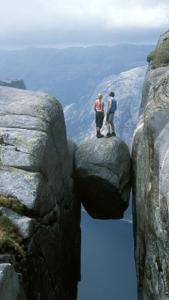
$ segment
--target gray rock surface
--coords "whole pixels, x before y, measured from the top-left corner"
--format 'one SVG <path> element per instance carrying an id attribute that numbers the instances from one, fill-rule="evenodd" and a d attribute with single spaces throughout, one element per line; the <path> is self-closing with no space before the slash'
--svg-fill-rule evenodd
<path id="1" fill-rule="evenodd" d="M 117 137 L 105 138 L 100 139 L 94 138 L 88 140 L 77 148 L 75 158 L 76 177 L 78 188 L 78 192 L 85 208 L 90 215 L 95 218 L 107 219 L 112 218 L 122 218 L 124 210 L 128 207 L 128 203 L 130 190 L 130 155 L 127 145 Z"/>
<path id="2" fill-rule="evenodd" d="M 133 196 L 134 200 L 134 225 L 135 247 L 135 252 L 137 271 L 139 300 L 148 300 L 152 299 L 159 300 L 164 300 L 169 299 L 169 219 L 168 215 L 169 207 L 169 142 L 169 66 L 165 61 L 165 66 L 161 66 L 161 57 L 158 65 L 158 55 L 156 58 L 156 68 L 151 62 L 145 79 L 142 102 L 140 112 L 139 121 L 135 131 L 133 145 L 134 192 Z M 161 47 L 167 52 L 169 48 L 167 47 L 169 36 L 167 32 L 160 40 L 156 49 L 157 53 Z"/>
<path id="3" fill-rule="evenodd" d="M 11 87 L 19 89 L 26 89 L 26 88 L 25 84 L 23 80 L 19 80 L 15 79 L 16 80 L 9 79 L 5 79 L 7 80 L 0 80 L 0 86 L 4 86 Z"/>
<path id="4" fill-rule="evenodd" d="M 0 264 L 0 299 L 3 300 L 24 300 L 23 296 L 21 299 L 21 293 L 20 289 L 19 280 L 18 276 L 14 269 L 12 265 L 7 263 L 3 263 L 5 264 Z"/>
<path id="5" fill-rule="evenodd" d="M 22 283 L 27 299 L 36 300 L 75 300 L 77 295 L 77 283 L 80 278 L 80 204 L 75 195 L 74 186 L 74 146 L 73 142 L 67 143 L 65 124 L 61 105 L 55 98 L 45 94 L 5 87 L 0 87 L 0 213 L 0 221 L 3 226 L 7 218 L 18 231 L 22 238 L 23 257 L 17 250 L 22 245 L 15 245 L 14 249 L 10 248 L 5 253 L 5 245 L 0 249 L 1 262 L 6 262 L 7 255 L 15 255 L 16 259 L 13 264 L 16 271 L 22 275 Z M 8 235 L 5 240 L 9 248 Z M 1 238 L 1 228 L 0 231 L 0 244 L 3 245 Z M 14 298 L 6 298 L 5 300 L 16 299 Z M 2 232 L 4 237 L 4 226 Z"/>
<path id="6" fill-rule="evenodd" d="M 55 185 L 54 181 L 56 176 L 58 176 L 58 192 L 62 187 L 62 178 L 57 175 L 52 176 L 56 169 L 62 174 L 66 165 L 62 166 L 60 162 L 66 157 L 66 151 L 67 144 L 65 132 L 65 127 L 61 105 L 53 98 L 45 94 L 37 93 L 29 91 L 25 91 L 9 88 L 4 88 L 0 87 L 0 116 L 4 116 L 10 118 L 11 122 L 6 128 L 6 122 L 1 120 L 0 129 L 0 157 L 1 163 L 0 182 L 0 194 L 6 194 L 15 197 L 30 209 L 40 209 L 41 214 L 49 212 L 51 208 L 55 206 L 56 202 L 54 197 L 49 197 L 48 202 L 44 201 L 40 206 L 40 198 L 46 198 L 45 193 L 49 193 L 48 189 Z M 24 126 L 14 123 L 13 115 L 19 119 L 21 114 L 21 116 L 25 115 L 28 121 Z M 39 126 L 35 126 L 34 118 Z M 46 181 L 45 191 L 42 191 Z M 42 120 L 45 125 L 41 128 Z M 40 190 L 43 195 L 39 196 Z M 60 157 L 56 154 L 60 152 Z M 32 117 L 34 117 L 32 125 Z"/>
<path id="7" fill-rule="evenodd" d="M 33 219 L 19 214 L 10 209 L 3 207 L 0 206 L 0 213 L 4 216 L 8 217 L 8 218 L 18 229 L 18 230 L 24 239 L 28 238 L 32 235 L 34 231 L 35 223 Z"/>

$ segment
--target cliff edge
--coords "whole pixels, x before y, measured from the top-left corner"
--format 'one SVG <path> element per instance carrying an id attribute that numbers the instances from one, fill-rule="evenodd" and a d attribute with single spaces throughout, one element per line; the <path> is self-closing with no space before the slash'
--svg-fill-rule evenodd
<path id="1" fill-rule="evenodd" d="M 169 200 L 169 106 L 169 32 L 166 32 L 160 39 L 156 48 L 148 57 L 149 65 L 145 80 L 139 119 L 134 135 L 132 156 L 133 160 L 133 179 L 134 183 L 133 202 L 134 230 L 135 246 L 135 254 L 137 270 L 139 300 L 156 300 L 169 299 Z"/>
<path id="2" fill-rule="evenodd" d="M 73 300 L 77 297 L 77 283 L 80 278 L 80 204 L 74 193 L 73 166 L 74 155 L 71 144 L 67 143 L 65 124 L 61 105 L 55 98 L 43 93 L 37 93 L 30 91 L 7 87 L 0 87 L 0 300 L 28 299 L 35 300 L 52 300 L 61 299 Z"/>

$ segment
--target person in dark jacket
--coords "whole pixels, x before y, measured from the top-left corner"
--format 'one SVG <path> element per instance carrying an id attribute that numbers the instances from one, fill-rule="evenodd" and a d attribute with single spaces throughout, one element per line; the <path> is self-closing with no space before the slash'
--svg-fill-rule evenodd
<path id="1" fill-rule="evenodd" d="M 107 133 L 107 137 L 111 137 L 116 135 L 115 131 L 114 122 L 114 115 L 117 108 L 117 101 L 113 98 L 115 97 L 115 93 L 114 92 L 110 92 L 108 102 L 108 107 L 106 120 L 107 124 L 107 128 L 108 132 Z"/>
<path id="2" fill-rule="evenodd" d="M 98 96 L 96 100 L 95 99 L 94 109 L 96 113 L 96 136 L 97 138 L 101 138 L 105 136 L 103 135 L 102 135 L 100 131 L 102 127 L 104 118 L 104 108 L 103 95 L 99 94 L 98 95 Z"/>

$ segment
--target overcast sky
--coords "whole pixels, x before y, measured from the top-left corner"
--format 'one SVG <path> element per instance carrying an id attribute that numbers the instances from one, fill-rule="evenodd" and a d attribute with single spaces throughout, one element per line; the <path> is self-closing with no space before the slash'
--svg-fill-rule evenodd
<path id="1" fill-rule="evenodd" d="M 0 39 L 1 47 L 8 45 L 32 45 L 39 45 L 76 42 L 79 43 L 98 43 L 135 42 L 155 42 L 160 33 L 169 29 L 169 0 L 0 0 Z"/>

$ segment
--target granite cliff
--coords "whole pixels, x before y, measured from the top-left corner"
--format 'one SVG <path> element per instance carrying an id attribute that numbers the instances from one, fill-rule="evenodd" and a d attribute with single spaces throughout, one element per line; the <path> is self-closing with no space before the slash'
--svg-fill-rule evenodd
<path id="1" fill-rule="evenodd" d="M 5 87 L 0 87 L 0 255 L 0 300 L 26 299 L 37 300 L 75 299 L 77 294 L 77 283 L 80 278 L 80 204 L 75 195 L 73 177 L 73 158 L 72 145 L 67 143 L 64 119 L 61 105 L 56 99 L 45 94 Z"/>
<path id="2" fill-rule="evenodd" d="M 134 173 L 133 175 L 134 191 L 133 195 L 134 205 L 133 209 L 134 221 L 135 254 L 138 280 L 138 291 L 140 300 L 162 300 L 169 299 L 169 217 L 168 213 L 169 209 L 169 131 L 169 32 L 166 32 L 160 39 L 155 49 L 148 57 L 149 65 L 145 80 L 138 124 L 134 133 L 133 148 L 133 167 Z"/>

